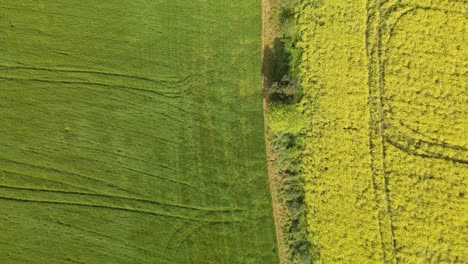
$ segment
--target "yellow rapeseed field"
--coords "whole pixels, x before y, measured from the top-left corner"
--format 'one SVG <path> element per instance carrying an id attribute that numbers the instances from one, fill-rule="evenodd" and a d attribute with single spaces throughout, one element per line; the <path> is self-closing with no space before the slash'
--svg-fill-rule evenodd
<path id="1" fill-rule="evenodd" d="M 465 43 L 467 39 L 467 1 L 353 0 L 338 1 L 303 1 L 297 8 L 303 53 L 300 67 L 304 96 L 299 107 L 308 123 L 302 167 L 305 176 L 309 232 L 314 263 L 468 263 L 468 204 L 466 199 L 468 167 L 467 106 L 468 49 Z"/>

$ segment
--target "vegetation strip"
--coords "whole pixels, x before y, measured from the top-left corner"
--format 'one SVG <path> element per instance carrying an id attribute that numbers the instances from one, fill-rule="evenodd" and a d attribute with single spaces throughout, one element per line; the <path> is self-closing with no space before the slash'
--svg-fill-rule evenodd
<path id="1" fill-rule="evenodd" d="M 296 46 L 299 36 L 296 24 L 296 9 L 297 1 L 273 0 L 263 0 L 263 73 L 265 132 L 270 180 L 270 187 L 272 195 L 280 259 L 281 263 L 307 263 L 311 262 L 310 245 L 307 234 L 306 209 L 304 202 L 304 187 L 300 163 L 300 154 L 302 146 L 303 130 L 300 119 L 294 120 L 294 116 L 299 117 L 294 106 L 300 99 L 300 82 L 298 78 L 297 69 L 301 52 Z"/>

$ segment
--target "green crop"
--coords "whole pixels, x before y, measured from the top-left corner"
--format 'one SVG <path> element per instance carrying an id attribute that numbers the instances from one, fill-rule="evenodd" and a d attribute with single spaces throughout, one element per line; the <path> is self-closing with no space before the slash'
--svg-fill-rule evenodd
<path id="1" fill-rule="evenodd" d="M 261 5 L 259 1 L 242 0 L 238 1 L 120 1 L 116 0 L 54 1 L 2 1 L 0 8 L 0 263 L 274 263 L 278 261 L 267 173 L 263 127 L 261 78 Z"/>

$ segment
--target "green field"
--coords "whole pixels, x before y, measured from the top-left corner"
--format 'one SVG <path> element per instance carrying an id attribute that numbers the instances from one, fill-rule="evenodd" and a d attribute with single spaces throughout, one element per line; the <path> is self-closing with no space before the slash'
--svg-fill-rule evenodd
<path id="1" fill-rule="evenodd" d="M 278 261 L 267 173 L 263 129 L 261 78 L 261 1 L 170 0 L 138 1 L 99 0 L 47 1 L 17 0 L 0 3 L 0 263 L 274 263 Z"/>

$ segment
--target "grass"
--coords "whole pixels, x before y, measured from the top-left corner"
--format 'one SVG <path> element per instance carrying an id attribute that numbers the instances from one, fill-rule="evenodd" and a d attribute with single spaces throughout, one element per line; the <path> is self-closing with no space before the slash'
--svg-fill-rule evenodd
<path id="1" fill-rule="evenodd" d="M 40 2 L 23 0 L 10 2 L 0 7 L 0 125 L 0 228 L 0 263 L 272 263 L 278 261 L 268 182 L 263 131 L 260 44 L 261 28 L 260 1 L 102 1 Z"/>

